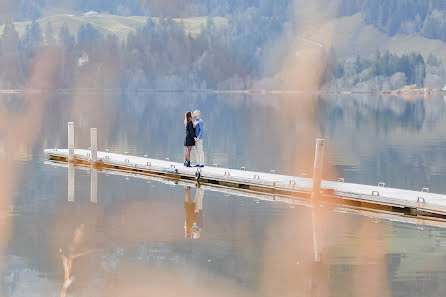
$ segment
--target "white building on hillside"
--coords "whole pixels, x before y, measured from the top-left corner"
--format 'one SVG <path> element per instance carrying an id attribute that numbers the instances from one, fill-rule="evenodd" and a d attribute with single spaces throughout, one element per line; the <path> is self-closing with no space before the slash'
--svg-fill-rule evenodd
<path id="1" fill-rule="evenodd" d="M 89 11 L 85 13 L 82 15 L 85 17 L 98 17 L 101 15 L 98 12 L 94 11 Z"/>

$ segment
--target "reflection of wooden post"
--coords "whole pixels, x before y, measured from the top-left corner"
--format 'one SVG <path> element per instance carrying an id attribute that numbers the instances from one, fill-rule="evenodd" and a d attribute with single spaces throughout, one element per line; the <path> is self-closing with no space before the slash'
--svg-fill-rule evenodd
<path id="1" fill-rule="evenodd" d="M 91 184 L 90 197 L 90 201 L 94 203 L 97 203 L 97 184 L 98 174 L 96 170 L 92 170 L 91 173 Z"/>
<path id="2" fill-rule="evenodd" d="M 68 122 L 68 161 L 74 161 L 74 122 Z"/>
<path id="3" fill-rule="evenodd" d="M 312 200 L 318 199 L 320 192 L 321 179 L 323 166 L 324 142 L 324 139 L 316 139 L 315 155 L 313 173 L 313 185 Z"/>
<path id="4" fill-rule="evenodd" d="M 318 199 L 320 195 L 321 177 L 322 175 L 323 165 L 324 143 L 324 139 L 316 139 L 315 155 L 313 173 L 313 190 L 311 199 L 313 204 L 312 217 L 313 234 L 314 254 L 314 262 L 320 262 L 319 248 L 318 243 L 318 233 L 319 229 L 318 226 L 317 213 L 319 206 Z"/>
<path id="5" fill-rule="evenodd" d="M 316 262 L 320 262 L 319 245 L 318 237 L 319 233 L 318 222 L 317 213 L 319 206 L 320 205 L 314 204 L 313 207 L 312 212 L 312 216 L 313 236 L 314 256 L 314 261 Z"/>
<path id="6" fill-rule="evenodd" d="M 91 148 L 91 152 L 90 161 L 93 162 L 97 162 L 97 128 L 91 128 L 90 131 Z"/>
<path id="7" fill-rule="evenodd" d="M 68 201 L 70 202 L 74 202 L 74 185 L 75 173 L 75 169 L 73 164 L 69 162 L 68 165 Z"/>

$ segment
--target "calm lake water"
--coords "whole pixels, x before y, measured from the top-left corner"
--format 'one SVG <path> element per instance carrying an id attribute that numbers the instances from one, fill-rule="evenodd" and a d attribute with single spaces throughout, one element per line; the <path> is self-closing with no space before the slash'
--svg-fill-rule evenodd
<path id="1" fill-rule="evenodd" d="M 253 170 L 310 176 L 315 137 L 323 137 L 326 141 L 324 178 L 333 179 L 344 177 L 346 181 L 374 185 L 385 181 L 386 186 L 417 190 L 428 186 L 432 192 L 446 193 L 446 97 L 410 100 L 396 97 L 348 96 L 307 97 L 303 96 L 203 94 L 104 94 L 79 91 L 67 94 L 41 95 L 0 95 L 0 163 L 4 171 L 0 174 L 0 253 L 0 296 L 427 296 L 443 296 L 446 288 L 446 233 L 444 229 L 386 220 L 377 220 L 363 215 L 339 212 L 322 207 L 289 206 L 283 203 L 265 201 L 172 184 L 98 173 L 97 204 L 90 201 L 91 172 L 75 169 L 74 201 L 68 201 L 67 168 L 44 164 L 43 148 L 66 147 L 68 121 L 75 121 L 76 147 L 89 147 L 89 127 L 98 127 L 98 149 L 183 161 L 184 111 L 200 109 L 205 123 L 205 150 L 207 163 L 236 168 L 243 166 Z M 199 239 L 185 238 L 192 221 L 196 221 L 193 230 L 199 231 Z M 189 195 L 201 207 L 199 212 L 190 212 L 192 203 L 185 203 Z"/>

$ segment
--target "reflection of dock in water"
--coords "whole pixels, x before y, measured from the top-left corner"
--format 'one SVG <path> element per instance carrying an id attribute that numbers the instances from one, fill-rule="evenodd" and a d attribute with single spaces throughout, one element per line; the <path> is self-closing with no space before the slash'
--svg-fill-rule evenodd
<path id="1" fill-rule="evenodd" d="M 109 175 L 137 178 L 146 180 L 148 182 L 158 182 L 173 186 L 196 187 L 197 183 L 195 179 L 180 179 L 173 177 L 158 175 L 151 175 L 113 169 L 111 168 L 93 168 L 80 164 L 73 164 L 51 160 L 47 160 L 45 164 L 55 166 L 68 168 L 68 202 L 74 202 L 74 170 L 78 170 L 89 171 L 91 180 L 90 202 L 94 204 L 100 202 L 100 195 L 97 194 L 97 174 L 100 172 Z M 384 209 L 372 209 L 359 205 L 345 203 L 338 203 L 339 201 L 320 199 L 319 204 L 323 207 L 338 212 L 354 214 L 369 217 L 375 221 L 386 220 L 394 221 L 416 225 L 421 229 L 424 225 L 429 226 L 446 227 L 446 221 L 441 219 L 431 219 L 424 217 L 408 216 L 403 213 L 391 212 Z M 209 183 L 201 183 L 200 186 L 201 191 L 222 193 L 226 196 L 235 196 L 258 200 L 275 202 L 287 204 L 293 207 L 299 206 L 311 208 L 314 208 L 314 203 L 306 196 L 290 196 L 264 192 L 249 189 L 237 188 L 229 186 Z M 93 197 L 97 198 L 94 201 Z M 72 169 L 73 173 L 70 173 Z"/>

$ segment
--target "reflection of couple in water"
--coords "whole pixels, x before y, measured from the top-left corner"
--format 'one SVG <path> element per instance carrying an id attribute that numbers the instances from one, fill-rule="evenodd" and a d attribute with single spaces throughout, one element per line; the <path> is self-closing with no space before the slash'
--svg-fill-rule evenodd
<path id="1" fill-rule="evenodd" d="M 184 225 L 185 233 L 185 238 L 192 238 L 196 239 L 200 238 L 200 234 L 202 227 L 202 215 L 204 190 L 199 187 L 197 189 L 195 197 L 193 203 L 191 199 L 190 187 L 186 187 L 185 191 L 185 195 L 186 201 L 184 202 L 185 214 L 185 227 Z"/>
<path id="2" fill-rule="evenodd" d="M 184 166 L 191 167 L 190 158 L 190 153 L 193 146 L 195 146 L 195 150 L 197 159 L 197 163 L 194 167 L 204 167 L 203 137 L 204 133 L 204 124 L 200 117 L 200 111 L 196 110 L 193 114 L 189 111 L 186 112 L 184 122 L 186 130 L 186 134 L 184 142 L 184 146 L 186 147 L 185 153 L 185 157 Z"/>

